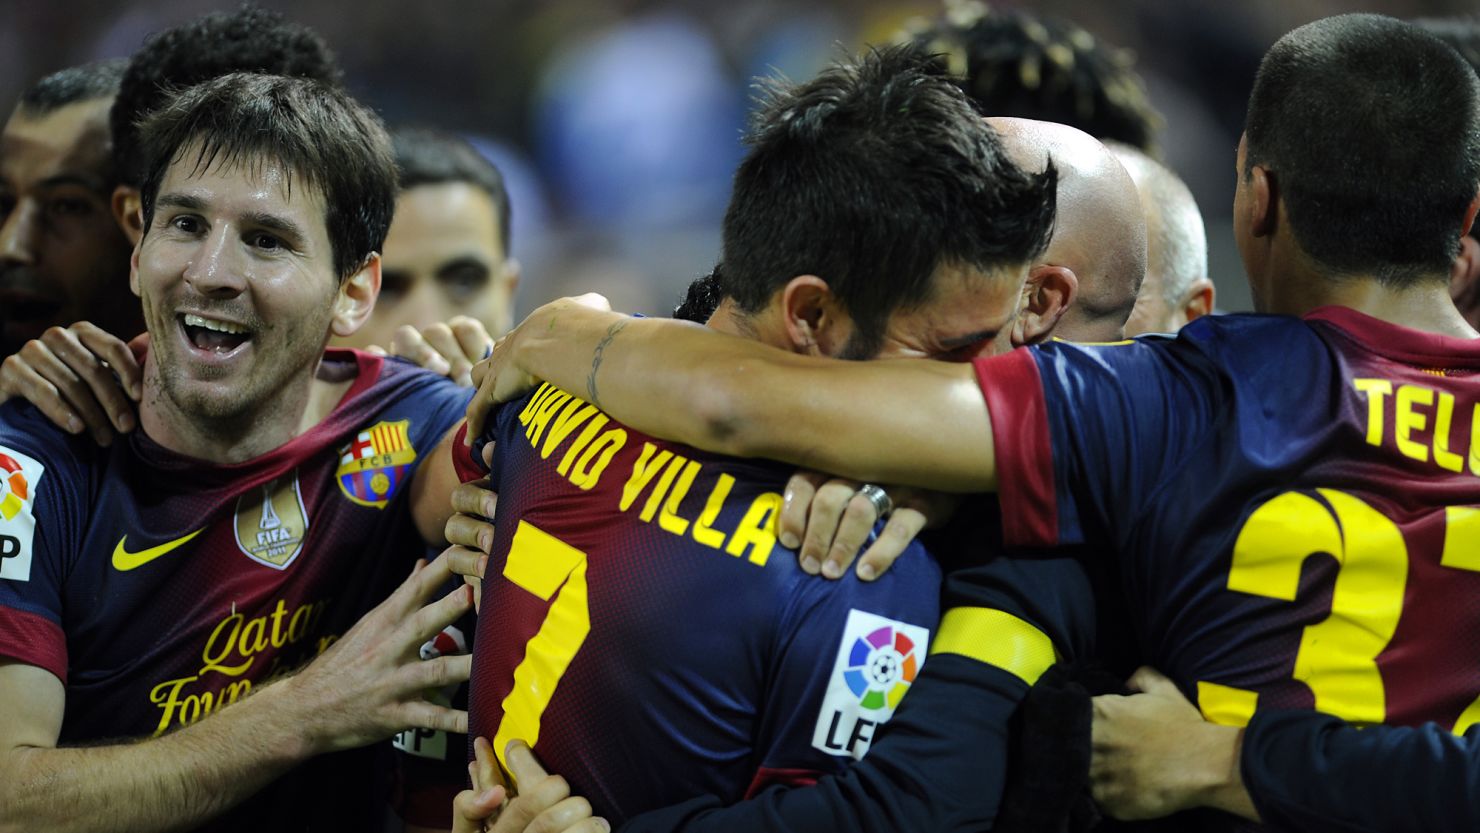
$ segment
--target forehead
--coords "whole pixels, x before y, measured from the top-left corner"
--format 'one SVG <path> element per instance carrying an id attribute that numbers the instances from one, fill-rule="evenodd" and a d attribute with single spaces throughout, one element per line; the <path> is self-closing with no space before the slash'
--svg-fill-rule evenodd
<path id="1" fill-rule="evenodd" d="M 41 115 L 35 115 L 18 108 L 11 116 L 0 135 L 0 173 L 13 187 L 24 187 L 30 183 L 62 175 L 78 176 L 97 179 L 99 187 L 111 186 L 112 182 L 104 181 L 111 167 L 111 146 L 109 138 L 108 115 L 111 99 L 104 98 L 70 104 Z"/>
<path id="2" fill-rule="evenodd" d="M 480 255 L 492 261 L 502 261 L 504 254 L 500 242 L 497 210 L 491 197 L 483 189 L 465 182 L 449 182 L 414 186 L 405 190 L 397 197 L 394 214 L 385 243 L 385 262 L 389 268 L 399 261 L 427 258 L 442 259 L 455 256 Z"/>
<path id="3" fill-rule="evenodd" d="M 931 295 L 920 305 L 896 312 L 890 319 L 889 328 L 894 333 L 935 340 L 960 338 L 988 331 L 997 331 L 1011 324 L 1028 270 L 1027 263 L 988 272 L 962 265 L 942 265 L 933 276 Z"/>
<path id="4" fill-rule="evenodd" d="M 326 203 L 319 188 L 279 160 L 261 154 L 235 158 L 202 156 L 199 143 L 193 143 L 180 152 L 167 168 L 160 182 L 157 201 L 169 196 L 183 196 L 202 202 L 213 211 L 229 215 L 253 212 L 268 212 L 296 220 L 306 229 L 326 236 Z"/>

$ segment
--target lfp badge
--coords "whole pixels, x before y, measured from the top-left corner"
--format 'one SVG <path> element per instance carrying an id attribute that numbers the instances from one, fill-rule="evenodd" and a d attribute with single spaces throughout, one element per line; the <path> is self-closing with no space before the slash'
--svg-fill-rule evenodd
<path id="1" fill-rule="evenodd" d="M 827 754 L 861 759 L 870 746 L 875 730 L 889 719 L 915 679 L 927 653 L 930 631 L 924 628 L 853 608 L 849 613 L 817 722 L 814 727 L 813 747 Z"/>
<path id="2" fill-rule="evenodd" d="M 340 464 L 336 473 L 340 489 L 347 498 L 360 505 L 379 509 L 384 507 L 410 473 L 411 466 L 418 456 L 409 438 L 410 419 L 393 422 L 381 422 L 360 432 L 353 441 L 340 449 Z"/>

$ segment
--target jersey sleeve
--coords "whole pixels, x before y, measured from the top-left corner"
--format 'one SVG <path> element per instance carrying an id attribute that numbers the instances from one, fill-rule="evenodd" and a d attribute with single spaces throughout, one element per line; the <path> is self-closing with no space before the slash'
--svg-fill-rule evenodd
<path id="1" fill-rule="evenodd" d="M 68 656 L 63 627 L 64 585 L 79 547 L 88 481 L 65 442 L 54 430 L 18 416 L 18 408 L 0 408 L 0 657 L 40 667 L 67 681 Z"/>
<path id="2" fill-rule="evenodd" d="M 851 575 L 838 582 L 824 581 L 797 571 L 777 618 L 756 746 L 757 770 L 750 790 L 752 794 L 772 783 L 808 783 L 821 773 L 835 772 L 865 754 L 878 728 L 887 722 L 923 667 L 939 615 L 940 568 L 917 543 L 878 581 L 864 582 Z"/>
<path id="3" fill-rule="evenodd" d="M 933 655 L 893 717 L 880 730 L 866 758 L 845 770 L 821 777 L 811 786 L 792 788 L 774 784 L 745 801 L 727 806 L 711 795 L 636 816 L 620 828 L 623 833 L 682 831 L 689 833 L 735 833 L 764 830 L 786 833 L 831 833 L 840 829 L 868 833 L 896 833 L 901 830 L 976 831 L 988 829 L 996 812 L 1005 771 L 1009 718 L 1022 692 L 1022 683 L 1007 672 L 957 655 Z"/>
<path id="4" fill-rule="evenodd" d="M 975 361 L 976 374 L 991 417 L 1006 545 L 1010 547 L 1044 547 L 1079 544 L 1115 523 L 1137 517 L 1167 474 L 1186 459 L 1188 448 L 1203 440 L 1221 410 L 1224 390 L 1215 363 L 1193 342 L 1156 337 L 1109 345 L 1082 346 L 1059 342 Z"/>
<path id="5" fill-rule="evenodd" d="M 703 797 L 634 817 L 621 830 L 634 832 L 685 831 L 711 833 L 765 829 L 798 833 L 813 831 L 982 830 L 990 825 L 1001 805 L 1014 729 L 1012 717 L 1031 684 L 1060 656 L 1082 656 L 1091 649 L 1095 614 L 1089 580 L 1076 558 L 1068 557 L 1038 559 L 998 558 L 985 565 L 952 573 L 945 582 L 945 613 L 932 640 L 929 656 L 892 718 L 876 728 L 866 755 L 851 767 L 815 778 L 775 778 L 745 801 L 727 807 L 716 797 Z M 773 768 L 793 762 L 773 747 L 768 760 Z M 818 667 L 836 673 L 835 663 Z"/>
<path id="6" fill-rule="evenodd" d="M 1262 711 L 1256 713 L 1244 733 L 1241 767 L 1244 781 L 1264 822 L 1274 827 L 1326 833 L 1386 833 L 1390 831 L 1422 830 L 1440 833 L 1480 830 L 1480 725 L 1458 737 L 1432 723 L 1414 727 L 1376 725 L 1359 729 L 1334 717 L 1314 712 Z"/>

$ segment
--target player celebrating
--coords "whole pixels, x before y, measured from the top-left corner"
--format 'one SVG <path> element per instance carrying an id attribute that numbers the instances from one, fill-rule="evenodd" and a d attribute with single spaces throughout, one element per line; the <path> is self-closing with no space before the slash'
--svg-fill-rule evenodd
<path id="1" fill-rule="evenodd" d="M 1008 544 L 1048 546 L 1106 541 L 1118 560 L 1145 658 L 1163 668 L 1216 720 L 1251 724 L 1249 744 L 1258 745 L 1261 708 L 1314 707 L 1359 723 L 1434 721 L 1462 732 L 1480 716 L 1480 688 L 1472 660 L 1446 653 L 1441 633 L 1473 631 L 1480 559 L 1474 550 L 1480 493 L 1475 432 L 1480 342 L 1446 297 L 1451 260 L 1480 203 L 1480 104 L 1474 75 L 1453 51 L 1408 24 L 1377 16 L 1348 14 L 1291 31 L 1270 50 L 1259 70 L 1237 159 L 1236 232 L 1259 310 L 1289 316 L 1199 319 L 1178 338 L 1102 347 L 1050 346 L 961 366 L 839 363 L 792 355 L 658 321 L 636 321 L 563 302 L 539 310 L 504 342 L 487 367 L 478 409 L 542 380 L 600 390 L 596 404 L 637 428 L 725 453 L 770 456 L 866 479 L 1000 492 Z M 1185 775 L 1205 779 L 1207 801 L 1255 818 L 1258 814 L 1238 784 L 1239 769 L 1226 756 L 1205 758 Z M 1347 794 L 1329 817 L 1367 819 L 1378 828 L 1399 826 L 1378 789 Z M 662 378 L 642 372 L 662 355 Z M 1279 820 L 1279 806 L 1259 808 Z"/>
<path id="2" fill-rule="evenodd" d="M 495 542 L 483 591 L 484 609 L 476 644 L 470 719 L 502 755 L 507 739 L 523 738 L 613 822 L 703 794 L 731 803 L 777 782 L 806 782 L 862 756 L 874 732 L 910 687 L 932 638 L 938 613 L 939 569 L 915 546 L 883 580 L 830 586 L 807 576 L 777 541 L 775 524 L 789 467 L 729 459 L 649 438 L 620 425 L 581 399 L 547 385 L 496 415 L 492 480 L 500 493 Z M 1048 244 L 1054 200 L 1055 173 L 1027 174 L 1013 164 L 959 91 L 910 49 L 889 49 L 833 69 L 794 89 L 777 89 L 756 118 L 724 227 L 724 298 L 709 327 L 802 353 L 864 359 L 885 356 L 964 357 L 1029 334 L 1062 312 L 1057 293 L 1046 310 L 1026 292 L 1028 265 Z M 1001 730 L 1025 687 L 1012 677 L 990 705 L 981 697 L 976 710 Z M 996 747 L 994 768 L 962 771 L 987 795 L 1000 788 L 1004 748 Z M 963 825 L 952 815 L 993 803 L 939 801 L 926 826 Z"/>
<path id="3" fill-rule="evenodd" d="M 410 725 L 464 731 L 462 715 L 423 702 L 422 691 L 466 677 L 466 658 L 419 661 L 416 648 L 471 603 L 459 592 L 412 618 L 418 606 L 450 575 L 441 564 L 420 571 L 354 627 L 356 620 L 389 593 L 428 541 L 440 540 L 453 473 L 446 450 L 467 396 L 449 381 L 363 354 L 323 351 L 330 333 L 348 334 L 367 318 L 379 285 L 379 250 L 391 215 L 395 178 L 388 141 L 375 116 L 335 88 L 316 81 L 236 73 L 188 90 L 151 116 L 144 132 L 150 162 L 143 189 L 144 235 L 133 257 L 132 286 L 141 299 L 152 342 L 144 367 L 139 433 L 107 450 L 70 438 L 26 405 L 0 406 L 0 697 L 8 706 L 0 731 L 0 815 L 22 827 L 38 829 L 179 829 L 222 815 L 220 829 L 373 826 L 382 821 L 369 754 L 308 758 L 372 743 Z"/>

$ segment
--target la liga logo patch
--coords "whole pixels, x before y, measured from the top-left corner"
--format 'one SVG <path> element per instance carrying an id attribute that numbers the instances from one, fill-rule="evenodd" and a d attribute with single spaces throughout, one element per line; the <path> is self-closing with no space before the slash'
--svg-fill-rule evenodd
<path id="1" fill-rule="evenodd" d="M 343 494 L 356 504 L 379 509 L 384 508 L 408 476 L 417 454 L 409 439 L 409 420 L 383 421 L 359 432 L 355 440 L 339 449 L 340 463 L 335 477 Z"/>
<path id="2" fill-rule="evenodd" d="M 861 758 L 867 752 L 876 728 L 888 720 L 916 677 L 925 659 L 929 637 L 928 629 L 855 609 L 850 611 L 813 735 L 812 746 L 828 754 Z"/>
<path id="3" fill-rule="evenodd" d="M 30 577 L 35 524 L 34 505 L 37 487 L 45 473 L 45 467 L 38 461 L 17 451 L 0 446 L 0 579 L 28 581 Z"/>

